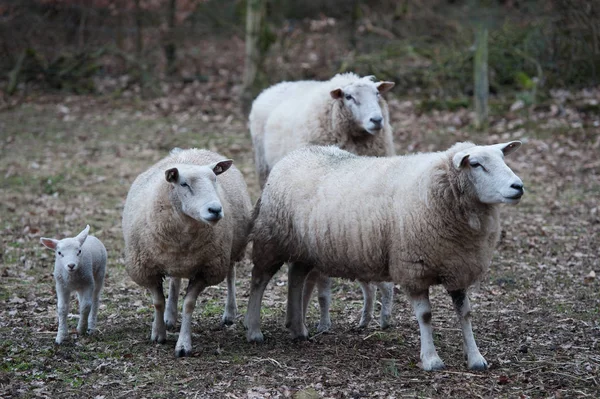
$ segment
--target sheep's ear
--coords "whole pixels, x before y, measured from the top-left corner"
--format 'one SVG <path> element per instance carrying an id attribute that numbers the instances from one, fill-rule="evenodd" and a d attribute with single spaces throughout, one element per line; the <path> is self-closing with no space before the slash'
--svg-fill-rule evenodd
<path id="1" fill-rule="evenodd" d="M 498 145 L 505 156 L 512 154 L 514 152 L 521 147 L 522 143 L 519 141 L 512 141 L 507 143 L 499 144 Z"/>
<path id="2" fill-rule="evenodd" d="M 333 99 L 338 99 L 342 98 L 344 94 L 342 89 L 341 88 L 337 88 L 337 89 L 331 91 L 330 94 Z"/>
<path id="3" fill-rule="evenodd" d="M 40 240 L 43 245 L 48 248 L 52 250 L 55 250 L 57 245 L 59 241 L 54 239 L 41 237 Z"/>
<path id="4" fill-rule="evenodd" d="M 89 233 L 90 227 L 91 226 L 87 225 L 86 226 L 76 237 L 77 240 L 79 241 L 80 245 L 84 245 L 83 244 L 87 238 Z"/>
<path id="5" fill-rule="evenodd" d="M 165 175 L 166 181 L 170 182 L 171 183 L 175 183 L 178 181 L 179 177 L 179 173 L 177 168 L 172 168 L 165 171 Z"/>
<path id="6" fill-rule="evenodd" d="M 223 160 L 209 166 L 213 171 L 216 175 L 222 174 L 223 173 L 229 169 L 232 165 L 233 164 L 233 160 L 229 159 L 227 160 Z"/>
<path id="7" fill-rule="evenodd" d="M 453 164 L 456 169 L 460 169 L 464 167 L 468 162 L 468 160 L 470 156 L 470 154 L 462 151 L 454 155 L 453 160 Z"/>
<path id="8" fill-rule="evenodd" d="M 385 81 L 381 81 L 376 84 L 378 91 L 383 94 L 392 89 L 395 85 L 395 83 L 393 82 Z"/>

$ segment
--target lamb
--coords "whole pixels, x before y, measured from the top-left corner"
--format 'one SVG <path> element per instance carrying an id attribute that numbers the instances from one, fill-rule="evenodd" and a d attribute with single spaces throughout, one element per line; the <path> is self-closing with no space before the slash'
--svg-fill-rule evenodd
<path id="1" fill-rule="evenodd" d="M 333 145 L 359 155 L 382 156 L 394 156 L 394 148 L 387 104 L 380 94 L 387 92 L 394 86 L 394 82 L 374 82 L 372 76 L 360 77 L 353 73 L 337 74 L 326 82 L 314 81 L 282 82 L 263 91 L 254 102 L 249 117 L 249 124 L 255 152 L 255 162 L 261 188 L 263 189 L 270 171 L 277 161 L 291 151 L 306 145 Z M 329 314 L 331 290 L 331 281 L 316 270 L 308 276 L 304 293 L 305 311 L 314 286 L 318 286 L 321 316 L 317 331 L 327 331 L 331 325 Z M 375 287 L 359 280 L 365 298 L 359 328 L 366 327 L 370 322 L 373 311 Z M 393 287 L 392 283 L 378 283 L 382 293 L 382 308 L 380 322 L 382 328 L 388 328 L 391 314 Z"/>
<path id="2" fill-rule="evenodd" d="M 265 286 L 284 261 L 291 262 L 288 297 L 289 329 L 294 339 L 306 339 L 308 335 L 302 316 L 302 287 L 306 274 L 314 268 L 329 276 L 372 281 L 392 281 L 402 286 L 408 295 L 420 328 L 422 366 L 426 371 L 444 368 L 433 343 L 429 286 L 442 284 L 451 296 L 461 325 L 468 368 L 475 370 L 487 369 L 487 363 L 477 348 L 471 326 L 471 312 L 467 289 L 480 279 L 489 266 L 500 234 L 499 203 L 517 204 L 524 193 L 522 182 L 504 162 L 504 157 L 520 147 L 520 141 L 512 142 L 478 147 L 468 142 L 456 144 L 446 151 L 385 158 L 360 157 L 334 147 L 307 147 L 292 152 L 274 167 L 254 212 L 253 228 L 250 235 L 254 247 L 251 289 L 246 320 L 248 341 L 260 342 L 264 339 L 260 329 L 260 307 Z"/>
<path id="3" fill-rule="evenodd" d="M 58 332 L 55 340 L 56 344 L 62 344 L 68 337 L 68 328 L 67 317 L 69 310 L 70 295 L 72 291 L 77 291 L 80 315 L 77 329 L 78 335 L 90 334 L 95 330 L 100 299 L 100 295 L 104 282 L 107 259 L 107 252 L 101 241 L 93 236 L 89 235 L 90 226 L 88 226 L 76 236 L 59 240 L 44 237 L 40 239 L 42 244 L 55 252 L 54 276 L 57 295 Z"/>
<path id="4" fill-rule="evenodd" d="M 174 325 L 177 312 L 177 296 L 181 277 L 189 280 L 184 303 L 179 337 L 175 349 L 175 356 L 179 357 L 192 355 L 191 332 L 191 319 L 199 293 L 207 286 L 218 284 L 227 278 L 228 293 L 223 323 L 232 323 L 236 315 L 235 286 L 235 263 L 244 257 L 251 214 L 251 204 L 244 178 L 237 168 L 232 165 L 233 161 L 211 151 L 198 149 L 176 150 L 138 176 L 133 183 L 128 193 L 123 214 L 122 225 L 125 242 L 126 269 L 130 277 L 139 285 L 147 288 L 152 296 L 155 310 L 151 336 L 153 342 L 166 343 L 166 324 Z M 168 275 L 172 280 L 169 297 L 169 306 L 165 315 L 165 299 L 161 280 Z"/>

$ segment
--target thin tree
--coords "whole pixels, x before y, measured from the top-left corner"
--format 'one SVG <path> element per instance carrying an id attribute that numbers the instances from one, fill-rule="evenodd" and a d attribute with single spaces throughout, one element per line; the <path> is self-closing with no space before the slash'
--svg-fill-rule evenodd
<path id="1" fill-rule="evenodd" d="M 488 29 L 484 21 L 477 24 L 475 36 L 474 76 L 474 99 L 476 115 L 476 127 L 481 130 L 487 126 L 488 116 L 489 83 L 488 76 Z"/>
<path id="2" fill-rule="evenodd" d="M 166 42 L 164 46 L 165 57 L 167 65 L 166 70 L 167 75 L 173 75 L 175 71 L 176 54 L 175 35 L 175 28 L 176 6 L 176 0 L 169 0 L 168 5 L 167 14 L 168 30 L 166 34 Z"/>
<path id="3" fill-rule="evenodd" d="M 256 80 L 258 71 L 262 56 L 260 46 L 260 34 L 263 22 L 265 7 L 265 0 L 247 0 L 246 28 L 245 57 L 244 73 L 243 78 L 242 101 L 244 109 L 248 108 L 254 94 Z"/>

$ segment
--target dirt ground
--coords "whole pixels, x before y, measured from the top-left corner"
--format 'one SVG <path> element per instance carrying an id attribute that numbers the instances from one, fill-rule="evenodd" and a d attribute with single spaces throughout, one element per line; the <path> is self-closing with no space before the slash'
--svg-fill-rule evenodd
<path id="1" fill-rule="evenodd" d="M 600 91 L 557 92 L 540 106 L 510 111 L 511 99 L 494 98 L 491 127 L 482 134 L 471 129 L 472 115 L 466 110 L 420 112 L 419 99 L 388 96 L 398 153 L 444 149 L 457 141 L 470 140 L 480 144 L 520 139 L 525 145 L 506 161 L 525 183 L 526 193 L 520 205 L 502 207 L 502 238 L 489 273 L 471 293 L 476 340 L 491 369 L 484 372 L 468 372 L 463 359 L 461 335 L 448 295 L 439 287 L 432 292 L 436 346 L 447 367 L 442 372 L 424 372 L 419 366 L 419 328 L 402 290 L 396 289 L 392 327 L 382 332 L 374 320 L 367 330 L 356 330 L 363 298 L 355 282 L 338 280 L 334 282 L 331 332 L 315 336 L 318 310 L 314 299 L 308 317 L 313 338 L 309 342 L 292 343 L 284 326 L 286 272 L 280 271 L 268 287 L 263 304 L 263 331 L 267 339 L 263 345 L 247 344 L 242 319 L 247 304 L 251 263 L 246 260 L 238 266 L 238 323 L 222 329 L 219 324 L 226 293 L 224 284 L 207 289 L 198 300 L 193 326 L 194 356 L 178 360 L 173 354 L 177 333 L 169 333 L 165 346 L 149 343 L 153 311 L 149 295 L 129 279 L 124 268 L 121 216 L 126 194 L 133 179 L 175 146 L 209 148 L 233 159 L 246 177 L 253 200 L 259 195 L 246 119 L 225 89 L 209 82 L 172 89 L 169 95 L 153 100 L 140 100 L 58 95 L 35 95 L 0 110 L 0 217 L 1 221 L 0 286 L 0 398 L 286 398 L 360 398 L 364 397 L 475 398 L 555 398 L 600 397 L 600 285 L 595 273 L 600 272 Z M 57 326 L 52 253 L 40 244 L 40 236 L 60 238 L 77 233 L 88 223 L 110 252 L 97 334 L 78 338 L 74 330 L 77 318 L 76 299 L 71 300 L 70 341 L 58 347 L 54 343 Z"/>

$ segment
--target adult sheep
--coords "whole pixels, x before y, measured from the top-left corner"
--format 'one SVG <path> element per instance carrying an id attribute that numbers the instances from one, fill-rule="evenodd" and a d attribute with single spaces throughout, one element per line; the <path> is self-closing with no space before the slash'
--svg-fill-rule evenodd
<path id="1" fill-rule="evenodd" d="M 223 322 L 233 321 L 236 312 L 235 293 L 235 263 L 244 257 L 251 213 L 251 203 L 242 174 L 233 166 L 231 161 L 216 153 L 198 149 L 176 150 L 154 165 L 135 179 L 129 191 L 124 209 L 122 224 L 125 241 L 126 269 L 129 275 L 136 283 L 148 289 L 152 296 L 155 310 L 151 339 L 160 343 L 166 342 L 165 301 L 162 285 L 163 278 L 168 275 L 178 283 L 181 278 L 190 279 L 184 301 L 180 332 L 175 351 L 176 356 L 188 356 L 192 354 L 191 335 L 191 319 L 198 295 L 205 287 L 218 284 L 227 277 L 228 293 Z M 169 303 L 176 316 L 178 285 L 177 290 L 171 289 Z M 167 322 L 174 323 L 174 316 L 167 311 Z"/>
<path id="2" fill-rule="evenodd" d="M 253 103 L 249 118 L 249 123 L 255 154 L 255 163 L 261 189 L 265 186 L 270 170 L 286 154 L 305 145 L 333 145 L 358 155 L 377 156 L 391 156 L 395 154 L 387 104 L 381 95 L 394 87 L 394 82 L 375 82 L 372 76 L 360 77 L 353 73 L 337 74 L 329 81 L 310 81 L 282 82 L 263 91 Z M 331 299 L 331 280 L 315 271 L 306 280 L 305 301 L 307 305 L 314 286 L 318 287 L 321 316 L 317 331 L 324 331 L 330 328 L 329 308 Z M 359 282 L 364 295 L 364 303 L 359 327 L 367 327 L 372 317 L 375 292 L 375 287 L 365 282 Z M 393 285 L 389 283 L 379 283 L 382 294 L 382 306 L 380 324 L 382 328 L 388 327 L 393 299 Z"/>
<path id="3" fill-rule="evenodd" d="M 284 261 L 290 261 L 288 302 L 289 326 L 293 338 L 305 339 L 308 334 L 302 318 L 302 286 L 306 275 L 313 267 L 330 276 L 373 281 L 392 281 L 402 286 L 408 294 L 420 327 L 421 339 L 421 359 L 424 370 L 441 369 L 444 365 L 433 344 L 429 287 L 441 283 L 451 295 L 461 324 L 468 367 L 476 370 L 487 369 L 487 363 L 478 350 L 472 333 L 470 305 L 466 290 L 479 279 L 489 266 L 500 232 L 499 203 L 517 204 L 523 194 L 523 183 L 504 162 L 504 157 L 520 147 L 520 141 L 508 143 L 477 147 L 471 143 L 458 143 L 446 151 L 385 158 L 359 157 L 334 147 L 306 147 L 290 154 L 275 166 L 255 210 L 251 238 L 254 248 L 251 290 L 246 318 L 248 341 L 263 341 L 260 329 L 260 305 L 265 286 Z"/>

